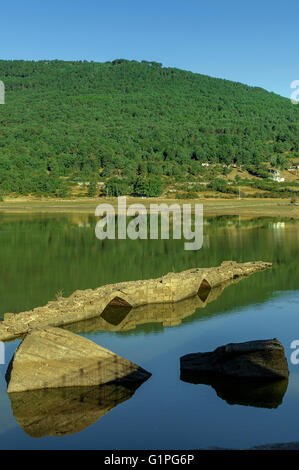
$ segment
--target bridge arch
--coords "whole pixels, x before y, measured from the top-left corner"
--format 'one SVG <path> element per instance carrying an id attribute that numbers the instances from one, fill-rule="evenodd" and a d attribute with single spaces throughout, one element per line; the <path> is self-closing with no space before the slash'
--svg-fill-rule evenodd
<path id="1" fill-rule="evenodd" d="M 126 300 L 116 295 L 110 300 L 101 314 L 101 317 L 107 322 L 115 326 L 119 325 L 129 313 L 132 309 L 132 305 Z"/>
<path id="2" fill-rule="evenodd" d="M 204 302 L 206 301 L 209 295 L 211 290 L 211 286 L 207 279 L 203 278 L 205 279 L 202 280 L 197 293 L 201 300 Z"/>

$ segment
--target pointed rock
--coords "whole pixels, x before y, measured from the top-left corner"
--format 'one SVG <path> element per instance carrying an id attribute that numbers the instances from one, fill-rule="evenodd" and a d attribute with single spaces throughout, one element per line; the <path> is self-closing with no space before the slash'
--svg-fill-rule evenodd
<path id="1" fill-rule="evenodd" d="M 8 393 L 49 388 L 91 386 L 112 383 L 128 384 L 141 383 L 149 378 L 151 374 L 135 364 L 98 345 L 87 339 L 65 330 L 53 327 L 33 329 L 29 332 L 16 351 L 7 369 L 6 378 L 8 385 Z"/>

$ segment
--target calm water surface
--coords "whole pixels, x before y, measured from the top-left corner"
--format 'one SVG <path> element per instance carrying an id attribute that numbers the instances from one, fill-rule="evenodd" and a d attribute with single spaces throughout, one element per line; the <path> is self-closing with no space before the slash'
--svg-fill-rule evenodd
<path id="1" fill-rule="evenodd" d="M 156 277 L 171 271 L 179 271 L 198 266 L 212 266 L 231 259 L 238 261 L 262 260 L 274 262 L 272 268 L 213 293 L 203 304 L 184 303 L 169 310 L 153 306 L 140 312 L 129 312 L 126 318 L 99 326 L 96 321 L 72 329 L 152 372 L 152 377 L 134 392 L 121 389 L 106 389 L 98 395 L 70 390 L 61 394 L 27 395 L 18 403 L 10 399 L 6 392 L 5 371 L 19 341 L 6 344 L 6 364 L 0 366 L 0 448 L 9 449 L 133 449 L 190 449 L 214 446 L 237 448 L 276 442 L 299 441 L 298 417 L 299 403 L 299 366 L 290 364 L 291 342 L 299 337 L 299 224 L 293 221 L 274 221 L 268 218 L 242 222 L 236 216 L 205 219 L 203 248 L 197 252 L 183 251 L 183 241 L 129 241 L 100 241 L 94 236 L 95 221 L 93 217 L 72 215 L 66 216 L 0 215 L 0 312 L 20 312 L 48 302 L 60 290 L 67 296 L 77 289 L 93 288 L 107 283 Z M 193 384 L 180 380 L 179 357 L 190 352 L 209 351 L 224 343 L 277 337 L 284 346 L 290 369 L 289 383 L 281 387 L 259 391 L 250 396 L 246 390 L 238 390 L 228 382 L 221 385 Z"/>

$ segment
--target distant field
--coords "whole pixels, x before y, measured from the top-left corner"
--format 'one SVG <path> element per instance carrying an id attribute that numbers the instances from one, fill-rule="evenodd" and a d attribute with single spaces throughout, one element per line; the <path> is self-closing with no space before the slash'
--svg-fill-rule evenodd
<path id="1" fill-rule="evenodd" d="M 180 205 L 185 204 L 203 204 L 205 215 L 239 215 L 243 217 L 252 217 L 267 216 L 278 217 L 299 218 L 299 205 L 290 204 L 290 199 L 239 199 L 190 199 L 186 200 L 182 199 L 140 198 L 127 197 L 127 204 L 138 203 L 142 204 L 148 208 L 150 204 L 159 204 L 163 203 L 171 204 L 175 203 Z M 93 214 L 98 204 L 107 203 L 112 204 L 115 208 L 117 213 L 117 198 L 81 198 L 69 200 L 64 199 L 58 200 L 31 200 L 27 198 L 18 198 L 16 199 L 10 199 L 0 203 L 0 213 L 88 213 Z"/>

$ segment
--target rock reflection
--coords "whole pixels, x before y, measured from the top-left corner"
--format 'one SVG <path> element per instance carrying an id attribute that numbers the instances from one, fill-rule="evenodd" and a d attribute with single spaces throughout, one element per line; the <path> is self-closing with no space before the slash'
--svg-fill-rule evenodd
<path id="1" fill-rule="evenodd" d="M 30 436 L 36 438 L 47 436 L 64 436 L 80 432 L 97 421 L 108 412 L 119 404 L 131 398 L 138 387 L 130 387 L 113 384 L 109 384 L 96 387 L 71 387 L 52 389 L 47 389 L 13 393 L 9 394 L 13 413 L 16 420 L 22 429 Z"/>
<path id="2" fill-rule="evenodd" d="M 231 405 L 240 405 L 271 409 L 276 408 L 281 405 L 288 386 L 288 379 L 278 380 L 274 380 L 234 378 L 223 377 L 182 372 L 180 378 L 183 381 L 195 384 L 201 384 L 213 387 L 218 397 L 224 400 Z"/>

